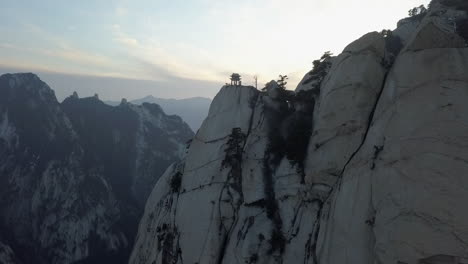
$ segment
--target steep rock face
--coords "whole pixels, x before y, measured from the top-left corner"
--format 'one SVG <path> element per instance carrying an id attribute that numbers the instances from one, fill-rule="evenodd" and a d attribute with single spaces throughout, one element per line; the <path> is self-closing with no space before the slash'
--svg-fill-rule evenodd
<path id="1" fill-rule="evenodd" d="M 328 187 L 326 191 L 331 187 L 342 172 L 343 167 L 361 143 L 363 137 L 367 130 L 367 123 L 384 81 L 386 70 L 382 64 L 385 56 L 385 39 L 379 34 L 375 32 L 366 35 L 345 48 L 344 52 L 335 59 L 330 72 L 322 83 L 320 95 L 314 111 L 314 129 L 308 149 L 306 173 L 306 178 L 313 186 L 318 183 L 318 188 Z"/>
<path id="2" fill-rule="evenodd" d="M 434 24 L 452 20 L 442 15 L 432 16 L 447 7 L 435 4 L 430 14 L 424 19 L 405 49 L 401 52 L 389 73 L 370 126 L 368 134 L 362 147 L 346 168 L 337 189 L 330 198 L 327 208 L 328 214 L 322 218 L 323 228 L 319 238 L 321 260 L 325 263 L 418 263 L 466 263 L 468 256 L 467 214 L 461 210 L 468 196 L 465 173 L 467 167 L 464 160 L 467 153 L 465 145 L 465 106 L 462 102 L 466 99 L 468 56 L 467 49 L 460 47 L 459 41 L 461 37 L 448 30 L 441 39 L 442 28 L 434 29 Z M 458 13 L 453 11 L 444 14 Z"/>
<path id="3" fill-rule="evenodd" d="M 428 13 L 400 23 L 398 29 L 389 34 L 369 33 L 350 45 L 338 57 L 319 59 L 315 68 L 305 76 L 295 93 L 273 91 L 274 85 L 268 86 L 266 92 L 260 92 L 248 87 L 224 86 L 214 100 L 208 117 L 192 143 L 185 160 L 170 167 L 155 187 L 146 205 L 130 263 L 309 263 L 313 264 L 370 263 L 443 264 L 468 262 L 468 216 L 463 209 L 468 197 L 466 131 L 465 109 L 468 63 L 466 40 L 460 28 L 467 20 L 467 15 L 457 1 L 434 1 Z"/>
<path id="4" fill-rule="evenodd" d="M 18 264 L 20 263 L 14 253 L 10 246 L 7 245 L 0 237 L 0 263 L 5 264 Z"/>
<path id="5" fill-rule="evenodd" d="M 125 263 L 132 245 L 143 204 L 150 189 L 149 185 L 154 184 L 164 167 L 178 159 L 186 141 L 193 135 L 181 118 L 166 116 L 156 105 L 107 107 L 96 98 L 78 99 L 76 95 L 69 98 L 62 104 L 58 103 L 52 90 L 34 74 L 8 74 L 0 77 L 0 230 L 9 241 L 9 245 L 23 263 L 100 263 L 104 262 Z"/>
<path id="6" fill-rule="evenodd" d="M 129 193 L 136 201 L 139 207 L 144 207 L 145 202 L 158 178 L 154 175 L 162 175 L 167 167 L 178 157 L 183 155 L 186 147 L 184 143 L 193 136 L 193 132 L 185 125 L 179 116 L 167 116 L 158 105 L 146 103 L 140 106 L 123 102 L 115 107 L 109 106 L 98 99 L 93 97 L 80 99 L 72 96 L 64 100 L 61 107 L 70 120 L 79 140 L 85 151 L 85 161 L 87 165 L 104 164 L 104 175 L 109 178 L 119 193 Z M 127 191 L 130 185 L 131 193 Z M 131 200 L 131 196 L 124 199 Z"/>
<path id="7" fill-rule="evenodd" d="M 187 260 L 200 263 L 235 263 L 238 258 L 254 264 L 257 260 L 276 263 L 312 258 L 304 254 L 311 245 L 309 233 L 299 233 L 298 230 L 313 230 L 312 222 L 302 221 L 302 219 L 312 219 L 317 209 L 312 203 L 306 202 L 307 198 L 301 165 L 288 160 L 288 155 L 294 157 L 293 151 L 283 153 L 285 139 L 294 135 L 293 131 L 284 130 L 283 122 L 299 129 L 303 128 L 297 124 L 296 112 L 303 111 L 305 116 L 308 112 L 302 108 L 296 111 L 289 110 L 286 101 L 273 99 L 251 87 L 225 86 L 215 98 L 207 118 L 191 144 L 187 157 L 184 162 L 170 167 L 157 184 L 148 201 L 143 219 L 140 224 L 140 230 L 131 259 L 131 263 L 164 263 L 181 262 Z M 282 111 L 290 112 L 283 116 Z"/>

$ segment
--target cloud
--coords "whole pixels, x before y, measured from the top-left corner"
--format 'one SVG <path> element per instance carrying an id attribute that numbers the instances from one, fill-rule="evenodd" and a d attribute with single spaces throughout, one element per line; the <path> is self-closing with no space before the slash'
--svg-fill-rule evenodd
<path id="1" fill-rule="evenodd" d="M 139 64 L 144 66 L 142 69 L 147 72 L 150 79 L 155 79 L 159 80 L 172 77 L 199 80 L 215 81 L 220 79 L 219 72 L 214 63 L 209 61 L 210 54 L 206 51 L 195 47 L 186 43 L 181 42 L 171 43 L 171 50 L 164 46 L 161 42 L 154 38 L 149 37 L 142 39 L 138 39 L 123 31 L 120 25 L 113 25 L 114 40 L 121 45 L 130 58 Z"/>
<path id="2" fill-rule="evenodd" d="M 288 86 L 292 89 L 295 85 L 311 67 L 311 62 L 328 50 L 337 54 L 349 43 L 369 31 L 393 28 L 399 17 L 406 15 L 406 10 L 421 0 L 357 0 L 353 1 L 335 0 L 291 0 L 287 3 L 283 0 L 193 0 L 182 2 L 177 1 L 157 0 L 136 3 L 129 0 L 116 0 L 112 4 L 93 3 L 91 8 L 81 8 L 87 4 L 78 4 L 76 9 L 71 9 L 89 20 L 42 28 L 35 23 L 27 24 L 27 20 L 32 22 L 36 17 L 21 17 L 23 13 L 13 9 L 9 14 L 16 24 L 26 21 L 23 25 L 14 28 L 14 34 L 5 34 L 7 42 L 0 44 L 1 62 L 9 61 L 18 64 L 42 65 L 51 69 L 76 73 L 162 81 L 167 80 L 207 80 L 225 82 L 230 73 L 239 72 L 247 84 L 253 83 L 253 74 L 259 75 L 259 84 L 277 78 L 279 74 L 286 74 L 290 77 Z M 70 38 L 71 33 L 83 37 L 79 40 Z M 67 14 L 68 10 L 59 10 Z"/>
<path id="3" fill-rule="evenodd" d="M 0 48 L 9 49 L 16 49 L 16 46 L 12 45 L 14 44 L 8 43 L 0 43 Z"/>
<path id="4" fill-rule="evenodd" d="M 63 37 L 53 34 L 34 24 L 23 23 L 22 26 L 18 31 L 28 35 L 28 38 L 34 39 L 34 44 L 30 42 L 26 42 L 17 44 L 7 43 L 1 43 L 0 47 L 5 50 L 0 51 L 2 61 L 8 60 L 10 64 L 23 66 L 27 64 L 36 67 L 40 65 L 40 69 L 45 69 L 58 72 L 68 73 L 85 74 L 100 76 L 129 77 L 130 76 L 140 77 L 137 72 L 132 70 L 132 68 L 124 69 L 121 62 L 116 59 L 94 51 L 90 51 L 76 46 L 69 40 Z M 9 53 L 17 54 L 14 59 Z M 48 58 L 45 63 L 44 58 Z"/>
<path id="5" fill-rule="evenodd" d="M 86 66 L 90 66 L 106 68 L 111 68 L 115 67 L 115 62 L 108 58 L 104 56 L 87 52 L 82 50 L 76 49 L 72 47 L 67 46 L 60 49 L 38 49 L 37 52 L 38 52 L 51 57 L 60 58 L 72 63 L 81 65 Z"/>
<path id="6" fill-rule="evenodd" d="M 128 78 L 128 72 L 122 72 L 117 69 L 114 64 L 103 57 L 95 57 L 92 55 L 76 50 L 37 49 L 32 48 L 12 47 L 10 46 L 4 50 L 13 50 L 22 53 L 22 55 L 33 54 L 30 56 L 35 56 L 34 59 L 22 57 L 6 58 L 0 55 L 3 66 L 8 66 L 27 69 L 30 71 L 38 70 L 51 72 L 88 75 Z M 40 58 L 46 58 L 48 63 L 43 63 Z M 5 45 L 0 44 L 3 49 Z"/>
<path id="7" fill-rule="evenodd" d="M 126 8 L 119 6 L 115 8 L 115 13 L 118 17 L 122 17 L 127 15 L 128 14 L 128 10 Z"/>
<path id="8" fill-rule="evenodd" d="M 128 37 L 121 36 L 123 37 L 116 38 L 117 41 L 124 45 L 128 47 L 137 48 L 141 45 L 139 43 L 136 39 Z"/>

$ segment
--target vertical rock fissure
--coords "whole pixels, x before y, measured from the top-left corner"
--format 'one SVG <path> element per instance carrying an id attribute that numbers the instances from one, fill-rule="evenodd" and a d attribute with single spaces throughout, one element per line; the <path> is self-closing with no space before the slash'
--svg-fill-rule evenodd
<path id="1" fill-rule="evenodd" d="M 158 227 L 157 232 L 161 234 L 158 235 L 158 240 L 161 239 L 158 243 L 161 247 L 161 255 L 163 263 L 177 263 L 178 259 L 183 264 L 182 253 L 179 242 L 180 238 L 180 234 L 177 227 L 176 222 L 178 204 L 181 191 L 180 189 L 182 182 L 182 176 L 184 173 L 185 167 L 184 169 L 185 164 L 181 163 L 175 165 L 174 172 L 170 180 L 171 193 L 170 194 L 170 199 L 167 201 L 166 206 L 171 208 L 172 214 L 171 222 L 169 225 L 163 224 L 162 227 Z"/>
<path id="2" fill-rule="evenodd" d="M 172 223 L 174 235 L 176 240 L 175 247 L 176 252 L 175 253 L 175 261 L 172 262 L 177 263 L 177 260 L 180 259 L 181 263 L 182 264 L 183 264 L 182 251 L 180 247 L 180 234 L 176 225 L 176 218 L 178 205 L 180 193 L 180 190 L 177 194 L 176 202 L 175 203 L 176 205 L 174 211 L 173 223 Z"/>
<path id="3" fill-rule="evenodd" d="M 222 163 L 222 168 L 231 167 L 228 178 L 221 192 L 220 200 L 218 206 L 220 205 L 222 194 L 225 190 L 231 187 L 238 192 L 240 199 L 237 204 L 233 204 L 233 198 L 228 189 L 231 200 L 231 205 L 234 211 L 233 222 L 227 230 L 227 233 L 222 242 L 220 253 L 217 263 L 221 264 L 223 262 L 227 247 L 235 227 L 238 221 L 238 212 L 241 206 L 244 202 L 244 198 L 242 188 L 242 167 L 243 155 L 247 142 L 247 140 L 252 130 L 257 102 L 258 102 L 259 95 L 258 93 L 250 99 L 249 105 L 252 110 L 250 116 L 247 133 L 243 134 L 240 128 L 233 128 L 227 144 L 226 155 Z M 231 179 L 234 183 L 228 183 Z M 220 207 L 219 210 L 221 212 Z"/>
<path id="4" fill-rule="evenodd" d="M 320 228 L 320 220 L 322 216 L 322 212 L 324 204 L 323 202 L 319 201 L 319 209 L 317 212 L 316 222 L 314 223 L 313 234 L 313 241 L 311 245 L 312 256 L 314 263 L 314 264 L 318 264 L 317 247 L 318 239 Z"/>
<path id="5" fill-rule="evenodd" d="M 269 254 L 273 254 L 274 252 L 278 251 L 282 254 L 284 252 L 285 242 L 285 238 L 282 231 L 283 223 L 281 217 L 279 213 L 279 207 L 277 202 L 275 193 L 274 188 L 274 184 L 272 175 L 275 171 L 271 169 L 269 162 L 269 154 L 265 154 L 263 173 L 265 204 L 267 217 L 271 220 L 273 224 L 270 241 L 270 248 L 268 252 Z"/>
<path id="6" fill-rule="evenodd" d="M 357 149 L 353 152 L 343 167 L 339 175 L 340 180 L 341 179 L 347 167 L 350 163 L 352 160 L 362 148 L 366 141 L 369 131 L 371 127 L 375 112 L 379 102 L 384 89 L 389 72 L 390 71 L 387 71 L 384 76 L 382 85 L 374 104 L 368 119 L 367 126 L 363 137 L 360 144 Z"/>
<path id="7" fill-rule="evenodd" d="M 331 189 L 328 194 L 324 201 L 319 204 L 319 209 L 317 215 L 316 221 L 314 225 L 314 241 L 312 245 L 312 255 L 314 260 L 314 264 L 318 264 L 317 246 L 320 229 L 320 220 L 322 216 L 323 207 L 326 202 L 331 198 L 333 192 L 336 188 L 341 186 L 342 178 L 347 167 L 360 150 L 361 150 L 365 143 L 370 129 L 372 124 L 373 119 L 379 102 L 386 84 L 387 79 L 391 69 L 388 69 L 384 75 L 383 80 L 372 109 L 369 116 L 366 129 L 362 138 L 361 142 L 355 151 L 351 154 L 349 158 L 343 167 L 339 175 L 337 181 Z"/>
<path id="8" fill-rule="evenodd" d="M 269 254 L 273 254 L 274 252 L 278 251 L 282 254 L 284 252 L 285 244 L 286 239 L 285 238 L 282 231 L 283 223 L 281 217 L 279 213 L 279 208 L 275 193 L 274 186 L 273 174 L 276 169 L 277 164 L 271 161 L 270 153 L 271 151 L 267 147 L 265 154 L 263 164 L 263 178 L 264 186 L 265 204 L 267 216 L 273 223 L 273 227 L 270 240 L 270 248 L 268 252 Z M 272 165 L 274 167 L 272 170 Z"/>
<path id="9" fill-rule="evenodd" d="M 249 124 L 246 136 L 246 138 L 249 137 L 250 133 L 251 133 L 256 110 L 256 106 L 258 101 L 259 96 L 258 92 L 255 96 L 250 99 L 251 101 L 249 102 L 251 110 L 252 109 L 250 117 Z M 246 149 L 245 148 L 247 141 L 245 139 L 242 149 Z"/>
<path id="10" fill-rule="evenodd" d="M 184 264 L 182 253 L 182 251 L 180 245 L 180 233 L 177 233 L 177 239 L 176 246 L 178 257 L 178 259 L 180 259 L 181 264 Z"/>
<path id="11" fill-rule="evenodd" d="M 312 234 L 311 232 L 308 236 L 308 239 L 305 245 L 304 256 L 303 260 L 303 264 L 305 264 L 307 263 L 309 259 L 311 254 L 309 253 L 313 252 L 311 243 L 312 239 Z"/>
<path id="12" fill-rule="evenodd" d="M 179 239 L 180 235 L 177 228 L 175 223 L 179 193 L 175 194 L 172 194 L 170 199 L 167 202 L 167 207 L 174 208 L 173 212 L 172 223 L 167 224 L 165 223 L 157 227 L 158 248 L 161 253 L 161 258 L 163 263 L 176 263 L 179 258 L 181 259 L 181 263 L 183 263 L 181 253 L 182 253 L 179 244 Z M 175 199 L 173 195 L 177 195 Z"/>
<path id="13" fill-rule="evenodd" d="M 221 223 L 222 226 L 221 228 L 225 228 L 226 234 L 223 239 L 221 244 L 220 253 L 217 262 L 218 264 L 222 264 L 225 256 L 228 244 L 235 226 L 237 225 L 238 219 L 238 213 L 241 203 L 240 204 L 239 202 L 237 206 L 233 204 L 231 200 L 231 205 L 233 209 L 233 221 L 231 225 L 230 225 L 228 229 Z M 226 186 L 222 188 L 224 189 L 229 188 Z M 229 194 L 232 200 L 234 198 Z M 219 208 L 219 212 L 221 213 L 221 208 Z M 220 197 L 221 199 L 222 195 L 221 193 Z M 221 222 L 224 220 L 222 218 Z M 221 202 L 220 200 L 219 203 Z"/>
<path id="14" fill-rule="evenodd" d="M 255 112 L 255 106 L 251 104 L 252 109 L 247 134 L 242 133 L 241 128 L 233 128 L 228 140 L 226 149 L 225 150 L 226 155 L 222 163 L 222 169 L 230 168 L 226 181 L 221 192 L 220 198 L 218 202 L 218 210 L 221 217 L 221 205 L 223 193 L 226 191 L 229 196 L 229 198 L 233 212 L 232 222 L 228 229 L 223 225 L 222 220 L 220 228 L 224 228 L 226 232 L 221 245 L 220 252 L 217 263 L 221 264 L 222 263 L 233 231 L 238 221 L 238 213 L 241 206 L 244 202 L 244 197 L 242 189 L 242 165 L 244 149 L 246 145 L 247 138 L 251 131 Z M 232 188 L 239 196 L 237 202 L 231 191 Z M 253 100 L 255 105 L 256 104 L 257 95 Z"/>
<path id="15" fill-rule="evenodd" d="M 274 103 L 277 107 L 272 107 L 268 105 L 264 105 L 265 116 L 267 123 L 267 147 L 265 148 L 263 162 L 262 171 L 264 194 L 264 204 L 267 216 L 267 218 L 271 220 L 272 224 L 271 236 L 269 241 L 270 243 L 269 255 L 273 255 L 273 253 L 278 252 L 282 258 L 285 249 L 286 239 L 283 233 L 283 222 L 279 211 L 279 207 L 275 191 L 275 187 L 274 174 L 286 154 L 283 149 L 286 142 L 281 133 L 281 125 L 290 113 L 286 101 L 279 100 Z"/>
<path id="16" fill-rule="evenodd" d="M 289 243 L 295 237 L 299 231 L 299 229 L 298 228 L 294 229 L 296 227 L 296 223 L 298 220 L 299 214 L 302 210 L 303 204 L 304 206 L 305 201 L 302 200 L 299 204 L 297 208 L 295 210 L 293 219 L 291 221 L 291 227 L 289 231 L 287 232 L 292 235 L 291 236 L 288 240 Z M 299 220 L 299 224 L 301 223 L 302 219 L 302 214 Z"/>

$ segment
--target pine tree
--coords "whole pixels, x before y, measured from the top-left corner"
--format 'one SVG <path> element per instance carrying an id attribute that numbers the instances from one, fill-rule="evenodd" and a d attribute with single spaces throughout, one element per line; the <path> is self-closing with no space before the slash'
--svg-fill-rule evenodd
<path id="1" fill-rule="evenodd" d="M 277 82 L 279 87 L 280 88 L 284 90 L 286 89 L 286 87 L 288 76 L 286 75 L 279 75 L 279 78 Z"/>

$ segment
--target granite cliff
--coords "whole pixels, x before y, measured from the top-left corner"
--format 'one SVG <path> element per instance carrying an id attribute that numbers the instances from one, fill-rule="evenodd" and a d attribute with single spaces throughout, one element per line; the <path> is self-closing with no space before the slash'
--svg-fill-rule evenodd
<path id="1" fill-rule="evenodd" d="M 349 45 L 336 57 L 326 55 L 315 63 L 314 69 L 306 75 L 294 92 L 280 89 L 273 81 L 262 91 L 243 86 L 224 86 L 213 101 L 207 117 L 190 145 L 186 159 L 170 166 L 155 186 L 148 200 L 130 260 L 130 264 L 173 263 L 259 263 L 368 264 L 374 263 L 427 264 L 468 263 L 468 215 L 464 209 L 468 200 L 468 147 L 467 143 L 468 83 L 468 7 L 465 1 L 440 0 L 432 2 L 429 10 L 399 22 L 396 30 L 369 33 Z"/>

